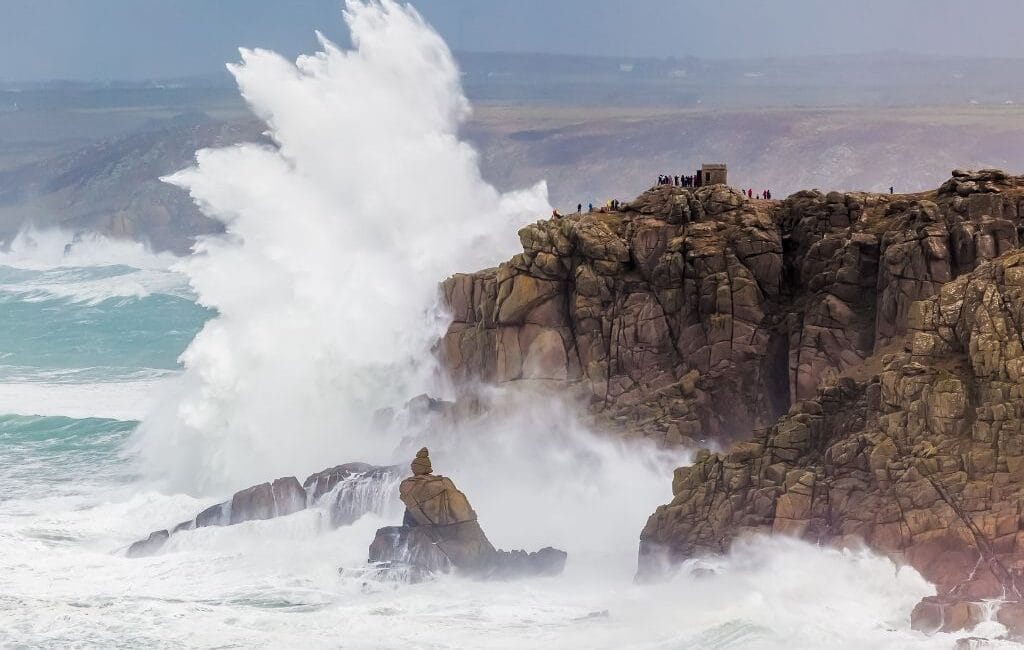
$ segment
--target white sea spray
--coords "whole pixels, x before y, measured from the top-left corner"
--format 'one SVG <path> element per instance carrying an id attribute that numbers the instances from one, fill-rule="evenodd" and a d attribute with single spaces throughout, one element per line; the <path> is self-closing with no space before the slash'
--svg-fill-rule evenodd
<path id="1" fill-rule="evenodd" d="M 186 389 L 144 422 L 136 441 L 145 472 L 178 489 L 201 493 L 259 481 L 266 477 L 315 471 L 328 459 L 384 460 L 395 442 L 371 434 L 370 417 L 377 408 L 397 404 L 432 387 L 434 369 L 430 349 L 447 323 L 436 308 L 438 282 L 453 272 L 489 265 L 515 252 L 517 227 L 549 211 L 544 184 L 522 192 L 502 195 L 481 178 L 476 152 L 459 138 L 458 129 L 470 112 L 455 63 L 443 40 L 411 9 L 388 0 L 378 3 L 349 2 L 345 13 L 355 49 L 345 51 L 321 37 L 321 52 L 291 62 L 268 50 L 242 50 L 242 62 L 229 67 L 253 112 L 264 120 L 275 146 L 247 145 L 198 152 L 196 166 L 166 179 L 188 190 L 206 214 L 225 223 L 226 235 L 202 240 L 184 267 L 201 302 L 218 312 L 183 355 Z"/>

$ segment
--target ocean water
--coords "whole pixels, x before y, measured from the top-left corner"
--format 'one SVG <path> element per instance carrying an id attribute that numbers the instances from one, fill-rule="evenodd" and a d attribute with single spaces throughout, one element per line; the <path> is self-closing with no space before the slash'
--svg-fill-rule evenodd
<path id="1" fill-rule="evenodd" d="M 671 469 L 687 458 L 593 436 L 556 397 L 496 392 L 493 416 L 455 426 L 430 442 L 436 471 L 451 476 L 469 496 L 492 542 L 504 548 L 559 546 L 570 553 L 566 571 L 559 577 L 490 584 L 449 577 L 414 585 L 379 582 L 361 572 L 376 527 L 398 523 L 401 509 L 388 507 L 335 530 L 318 508 L 279 519 L 178 533 L 155 556 L 126 558 L 128 544 L 185 519 L 247 485 L 352 461 L 407 461 L 419 423 L 381 428 L 373 413 L 424 392 L 447 394 L 429 349 L 447 322 L 437 303 L 436 282 L 451 272 L 486 267 L 516 252 L 515 227 L 549 211 L 544 184 L 503 195 L 481 179 L 475 153 L 457 135 L 469 109 L 447 46 L 412 9 L 392 2 L 351 2 L 345 16 L 356 47 L 348 51 L 322 40 L 321 51 L 292 63 L 268 51 L 245 51 L 233 70 L 242 93 L 278 144 L 199 152 L 196 166 L 166 180 L 187 189 L 209 215 L 225 223 L 225 236 L 201 241 L 188 259 L 152 254 L 141 245 L 55 231 L 22 233 L 0 257 L 0 647 L 23 648 L 840 648 L 950 648 L 956 635 L 926 636 L 908 629 L 911 607 L 934 590 L 915 572 L 865 551 L 835 551 L 784 539 L 749 539 L 723 556 L 696 559 L 660 585 L 634 585 L 638 535 L 651 510 L 670 498 Z M 1002 627 L 989 621 L 972 633 L 998 637 Z"/>

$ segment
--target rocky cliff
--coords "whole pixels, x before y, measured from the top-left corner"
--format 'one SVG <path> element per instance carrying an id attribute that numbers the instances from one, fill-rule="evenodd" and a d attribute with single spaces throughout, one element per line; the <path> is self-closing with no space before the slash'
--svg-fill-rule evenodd
<path id="1" fill-rule="evenodd" d="M 725 454 L 702 453 L 693 466 L 677 469 L 673 482 L 673 501 L 653 514 L 641 536 L 640 575 L 660 572 L 668 562 L 703 552 L 724 550 L 736 537 L 751 532 L 785 533 L 823 544 L 852 545 L 862 543 L 911 564 L 936 585 L 943 603 L 991 598 L 1019 600 L 1024 592 L 1024 531 L 1021 518 L 1024 495 L 1024 252 L 1015 250 L 945 285 L 936 296 L 911 306 L 905 350 L 880 356 L 880 371 L 860 381 L 846 377 L 820 390 L 814 398 L 796 403 L 773 427 Z M 942 614 L 930 617 L 942 626 Z"/>
<path id="2" fill-rule="evenodd" d="M 1018 250 L 1024 206 L 1024 179 L 995 170 L 958 171 L 937 190 L 912 196 L 802 191 L 782 201 L 753 201 L 726 187 L 652 189 L 618 211 L 573 215 L 528 226 L 520 232 L 524 252 L 497 268 L 447 279 L 442 288 L 455 320 L 440 346 L 442 359 L 461 386 L 472 382 L 549 381 L 583 391 L 598 422 L 666 444 L 702 439 L 729 450 L 723 453 L 700 452 L 694 465 L 676 470 L 672 501 L 654 512 L 642 533 L 639 577 L 651 577 L 688 556 L 725 550 L 736 537 L 753 532 L 785 534 L 832 545 L 866 544 L 914 566 L 938 586 L 940 598 L 920 605 L 914 623 L 923 629 L 964 627 L 982 610 L 961 605 L 987 596 L 1020 599 L 1024 566 L 1024 442 L 1020 421 L 1024 408 L 1024 254 Z"/>
<path id="3" fill-rule="evenodd" d="M 937 191 L 911 196 L 805 191 L 781 201 L 750 200 L 725 185 L 690 190 L 661 185 L 619 209 L 538 222 L 519 231 L 524 251 L 498 268 L 450 277 L 442 286 L 454 320 L 441 345 L 441 357 L 457 383 L 547 380 L 580 387 L 604 422 L 672 445 L 690 439 L 724 441 L 748 438 L 753 430 L 767 428 L 795 402 L 812 397 L 820 384 L 854 368 L 904 334 L 913 301 L 932 297 L 944 283 L 1017 246 L 1024 181 L 995 170 L 972 173 L 959 171 Z"/>

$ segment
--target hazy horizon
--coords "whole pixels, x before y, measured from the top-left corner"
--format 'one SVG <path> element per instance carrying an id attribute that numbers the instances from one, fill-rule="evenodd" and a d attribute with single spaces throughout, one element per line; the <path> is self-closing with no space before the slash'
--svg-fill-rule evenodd
<path id="1" fill-rule="evenodd" d="M 788 0 L 784 3 L 725 0 L 709 5 L 691 0 L 562 0 L 558 2 L 490 0 L 421 0 L 410 3 L 437 29 L 454 50 L 470 53 L 526 53 L 634 58 L 699 58 L 712 60 L 815 57 L 896 53 L 909 56 L 1024 59 L 1024 45 L 1015 34 L 1024 16 L 1024 6 L 1014 0 L 990 0 L 983 13 L 964 11 L 963 4 L 948 0 L 870 0 L 824 4 L 815 0 Z M 224 0 L 214 3 L 197 0 L 95 0 L 87 4 L 70 0 L 5 0 L 5 16 L 0 32 L 0 81 L 70 80 L 74 81 L 139 80 L 210 75 L 223 71 L 223 63 L 238 60 L 237 47 L 267 47 L 290 57 L 315 49 L 315 29 L 344 45 L 348 41 L 341 17 L 342 0 L 296 0 L 285 5 L 267 0 Z"/>

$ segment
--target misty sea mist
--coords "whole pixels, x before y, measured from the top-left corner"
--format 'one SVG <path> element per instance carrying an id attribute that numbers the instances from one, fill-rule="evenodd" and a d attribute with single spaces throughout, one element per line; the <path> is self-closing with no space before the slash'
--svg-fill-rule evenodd
<path id="1" fill-rule="evenodd" d="M 447 398 L 431 349 L 448 324 L 437 298 L 437 283 L 454 272 L 489 267 L 517 252 L 516 229 L 551 212 L 544 183 L 503 194 L 482 179 L 476 153 L 459 135 L 471 109 L 462 92 L 458 69 L 445 43 L 411 8 L 391 2 L 348 1 L 345 16 L 354 44 L 348 51 L 321 37 L 320 51 L 292 62 L 268 50 L 245 50 L 230 71 L 273 142 L 199 151 L 196 165 L 164 179 L 187 190 L 206 214 L 224 224 L 224 235 L 201 239 L 189 258 L 153 253 L 141 245 L 53 230 L 22 232 L 0 259 L 0 646 L 34 648 L 398 648 L 949 648 L 958 636 L 910 631 L 909 611 L 935 589 L 913 571 L 869 552 L 820 548 L 788 539 L 747 539 L 723 556 L 693 560 L 661 584 L 634 585 L 638 536 L 652 509 L 670 499 L 672 470 L 688 457 L 601 438 L 588 431 L 557 398 L 495 393 L 507 408 L 452 429 L 431 451 L 436 472 L 452 477 L 471 500 L 491 541 L 504 548 L 558 546 L 570 554 L 564 575 L 503 583 L 447 577 L 415 585 L 376 581 L 362 572 L 375 529 L 402 520 L 393 502 L 347 526 L 331 528 L 324 511 L 313 508 L 275 519 L 183 532 L 150 558 L 125 558 L 126 547 L 154 530 L 170 527 L 249 485 L 349 462 L 408 463 L 418 428 L 382 427 L 374 414 L 424 393 Z M 1002 627 L 990 621 L 973 632 L 998 635 Z"/>

